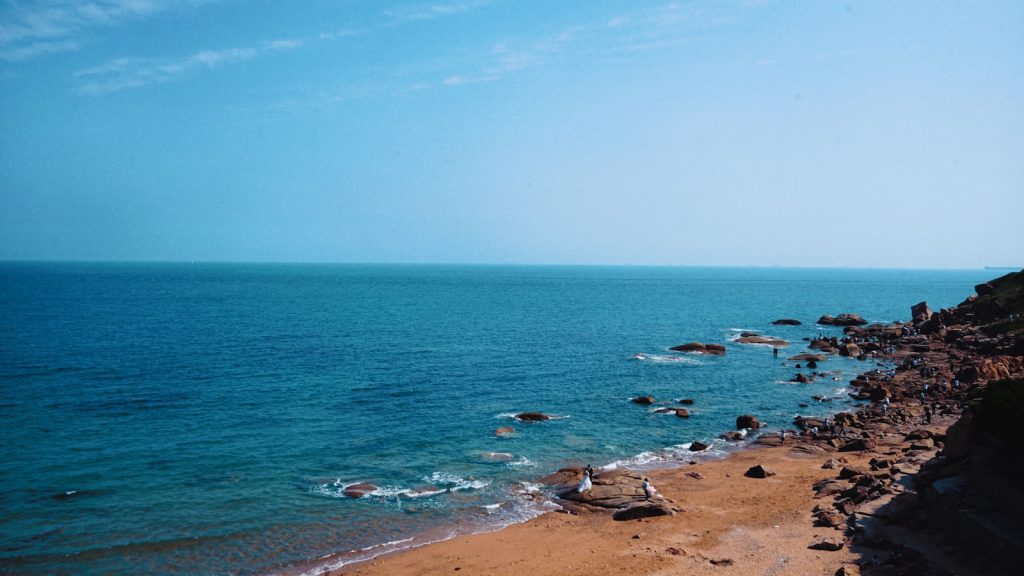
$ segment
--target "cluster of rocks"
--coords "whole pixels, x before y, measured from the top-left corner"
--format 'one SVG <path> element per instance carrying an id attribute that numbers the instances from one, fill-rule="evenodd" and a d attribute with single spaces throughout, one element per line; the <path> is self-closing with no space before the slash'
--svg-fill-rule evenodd
<path id="1" fill-rule="evenodd" d="M 591 489 L 580 492 L 578 488 L 585 472 L 582 467 L 574 466 L 560 469 L 556 472 L 540 479 L 541 483 L 551 488 L 556 494 L 563 509 L 571 513 L 590 512 L 611 513 L 614 520 L 631 520 L 641 518 L 672 515 L 682 510 L 670 500 L 658 494 L 647 499 L 643 486 L 643 476 L 636 472 L 625 468 L 596 471 L 593 476 Z"/>
<path id="2" fill-rule="evenodd" d="M 671 347 L 670 350 L 674 351 L 710 355 L 723 355 L 727 352 L 723 345 L 717 344 L 697 342 L 692 342 L 690 343 L 684 344 Z"/>

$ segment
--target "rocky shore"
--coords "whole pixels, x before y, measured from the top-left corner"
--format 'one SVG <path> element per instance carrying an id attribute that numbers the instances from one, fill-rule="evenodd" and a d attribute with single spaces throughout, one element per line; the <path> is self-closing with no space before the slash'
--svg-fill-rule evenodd
<path id="1" fill-rule="evenodd" d="M 584 470 L 570 466 L 544 478 L 567 515 L 548 515 L 502 531 L 445 542 L 346 569 L 345 574 L 437 573 L 560 574 L 593 572 L 719 574 L 1024 574 L 1024 534 L 1017 520 L 1024 511 L 1024 446 L 1020 423 L 1024 408 L 1024 271 L 976 287 L 977 294 L 956 307 L 932 312 L 925 302 L 912 306 L 910 322 L 871 326 L 854 314 L 821 317 L 819 323 L 844 326 L 843 338 L 808 341 L 811 352 L 790 357 L 801 378 L 821 377 L 813 368 L 830 353 L 857 357 L 875 365 L 851 381 L 853 398 L 865 401 L 858 410 L 823 418 L 796 417 L 791 428 L 758 434 L 751 447 L 721 461 L 650 473 L 660 492 L 652 499 L 643 491 L 641 474 L 625 469 L 597 472 L 588 491 L 576 490 Z M 736 427 L 757 434 L 759 424 L 755 415 L 740 415 Z M 691 343 L 682 352 L 708 353 L 708 344 Z M 745 435 L 728 431 L 723 437 L 738 440 Z"/>

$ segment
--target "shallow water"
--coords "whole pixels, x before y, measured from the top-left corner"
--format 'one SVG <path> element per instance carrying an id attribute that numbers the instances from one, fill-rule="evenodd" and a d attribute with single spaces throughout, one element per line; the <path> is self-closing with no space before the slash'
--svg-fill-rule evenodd
<path id="1" fill-rule="evenodd" d="M 26 573 L 258 573 L 285 570 L 311 558 L 398 541 L 395 547 L 528 518 L 540 507 L 517 495 L 530 480 L 569 462 L 603 465 L 673 459 L 690 440 L 712 440 L 742 413 L 755 413 L 771 427 L 788 426 L 795 414 L 825 414 L 848 407 L 846 382 L 872 364 L 834 357 L 818 367 L 843 373 L 808 385 L 786 383 L 796 370 L 783 358 L 803 351 L 802 337 L 840 331 L 813 325 L 819 315 L 853 311 L 873 322 L 907 319 L 911 304 L 927 299 L 934 309 L 959 303 L 994 272 L 982 270 L 954 271 L 722 268 L 148 264 L 26 264 L 0 263 L 0 415 L 6 440 L 0 444 L 0 571 Z M 665 403 L 693 397 L 689 420 L 654 412 L 627 399 L 648 394 Z M 728 342 L 746 329 L 796 342 L 775 361 L 769 348 Z M 674 354 L 668 347 L 693 340 L 727 343 L 724 358 Z M 510 415 L 531 409 L 563 417 L 539 424 L 516 423 Z M 358 501 L 341 496 L 346 484 L 369 481 L 379 489 Z M 494 429 L 510 424 L 518 431 L 510 438 L 495 438 Z M 771 326 L 772 319 L 801 318 L 803 326 Z M 814 394 L 835 397 L 829 404 L 809 401 Z"/>

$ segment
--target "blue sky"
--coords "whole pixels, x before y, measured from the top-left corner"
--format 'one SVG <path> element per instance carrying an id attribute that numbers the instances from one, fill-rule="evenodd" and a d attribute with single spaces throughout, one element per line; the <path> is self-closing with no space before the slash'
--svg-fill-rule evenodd
<path id="1" fill-rule="evenodd" d="M 433 2 L 245 2 L 234 0 L 7 0 L 0 4 L 0 259 L 530 263 L 938 267 L 1023 264 L 1024 245 L 1024 2 L 652 2 L 444 0 Z"/>

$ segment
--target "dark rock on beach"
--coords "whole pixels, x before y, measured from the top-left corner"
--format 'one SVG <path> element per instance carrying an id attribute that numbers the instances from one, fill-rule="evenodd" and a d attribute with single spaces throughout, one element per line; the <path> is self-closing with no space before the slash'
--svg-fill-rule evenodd
<path id="1" fill-rule="evenodd" d="M 761 479 L 770 477 L 775 475 L 775 473 L 766 467 L 762 465 L 757 465 L 748 469 L 744 474 L 746 477 L 755 478 Z"/>

